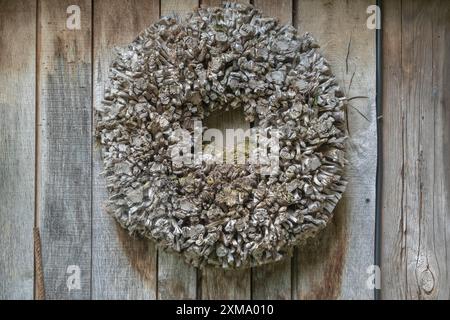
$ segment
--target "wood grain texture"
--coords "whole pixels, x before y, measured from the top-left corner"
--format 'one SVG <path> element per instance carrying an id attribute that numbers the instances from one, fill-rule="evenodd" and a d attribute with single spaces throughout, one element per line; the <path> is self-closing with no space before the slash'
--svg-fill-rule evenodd
<path id="1" fill-rule="evenodd" d="M 40 114 L 38 118 L 39 122 L 41 142 L 40 167 L 40 186 L 39 212 L 46 297 L 48 299 L 89 299 L 91 295 L 91 134 L 91 67 L 91 0 L 44 0 L 40 2 L 39 14 L 39 46 L 40 50 L 38 79 L 40 84 L 39 95 Z M 81 30 L 67 30 L 66 19 L 70 16 L 65 12 L 70 5 L 79 5 L 81 12 Z M 77 273 L 79 269 L 80 287 L 77 286 Z"/>
<path id="2" fill-rule="evenodd" d="M 347 1 L 335 0 L 252 1 L 265 15 L 273 15 L 312 34 L 316 37 L 348 97 L 367 95 L 370 99 L 353 99 L 349 111 L 349 188 L 337 208 L 331 224 L 307 249 L 301 247 L 294 256 L 292 264 L 284 262 L 250 270 L 230 271 L 209 268 L 199 271 L 189 266 L 177 255 L 157 251 L 151 242 L 132 238 L 102 211 L 102 204 L 106 195 L 99 150 L 92 145 L 92 103 L 99 104 L 102 96 L 113 46 L 127 44 L 143 29 L 158 17 L 160 0 L 20 0 L 0 0 L 0 299 L 33 299 L 33 223 L 35 209 L 41 237 L 46 299 L 195 299 L 290 299 L 324 299 L 372 299 L 374 291 L 366 289 L 367 267 L 373 263 L 376 147 L 376 124 L 374 102 L 375 72 L 374 32 L 366 28 L 368 0 Z M 450 1 L 390 0 L 383 2 L 383 121 L 382 252 L 382 299 L 450 299 L 449 209 L 450 205 L 450 89 Z M 205 124 L 211 128 L 248 128 L 239 110 L 229 113 L 212 115 Z M 198 5 L 199 1 L 177 1 L 161 0 L 161 13 L 187 12 Z M 76 4 L 81 8 L 81 30 L 66 30 L 67 6 Z M 68 290 L 69 265 L 80 266 L 81 289 Z M 200 0 L 202 6 L 219 6 L 222 0 Z M 289 16 L 295 8 L 296 15 L 289 22 Z"/>
<path id="3" fill-rule="evenodd" d="M 249 269 L 239 270 L 226 270 L 218 268 L 208 267 L 203 270 L 201 278 L 201 286 L 200 290 L 201 294 L 201 299 L 208 300 L 249 300 L 251 297 L 251 274 Z"/>
<path id="4" fill-rule="evenodd" d="M 411 138 L 406 149 L 407 156 L 412 155 L 406 161 L 405 181 L 407 186 L 412 185 L 408 193 L 417 193 L 417 197 L 412 196 L 412 206 L 417 199 L 417 209 L 408 211 L 406 248 L 407 246 L 407 299 L 449 299 L 449 271 L 447 262 L 448 243 L 446 242 L 448 226 L 448 185 L 443 188 L 443 184 L 448 183 L 449 172 L 445 170 L 448 152 L 443 156 L 444 146 L 441 138 L 448 135 L 448 122 L 445 127 L 438 115 L 447 108 L 443 100 L 449 85 L 440 81 L 449 74 L 448 62 L 448 43 L 445 38 L 448 33 L 441 29 L 448 25 L 450 3 L 446 2 L 434 1 L 426 3 L 415 1 L 403 5 L 402 16 L 403 23 L 402 28 L 403 48 L 402 53 L 404 76 L 403 83 L 404 100 L 408 111 L 407 132 L 411 132 Z M 435 55 L 442 55 L 443 61 L 437 61 Z M 443 38 L 434 37 L 436 32 L 440 32 Z M 413 142 L 418 142 L 417 146 L 409 146 Z M 413 158 L 418 161 L 413 163 Z"/>
<path id="5" fill-rule="evenodd" d="M 403 165 L 404 135 L 404 111 L 402 107 L 401 87 L 402 83 L 402 65 L 401 0 L 383 2 L 382 12 L 383 48 L 383 135 L 383 161 L 384 165 L 383 176 L 383 190 L 392 190 L 388 192 L 383 192 L 382 199 L 382 293 L 382 297 L 388 299 L 404 299 L 406 295 L 406 217 L 403 208 L 403 198 L 404 186 L 403 175 L 404 169 Z"/>
<path id="6" fill-rule="evenodd" d="M 281 0 L 277 1 L 269 0 L 254 0 L 253 4 L 257 8 L 261 10 L 265 16 L 275 17 L 279 19 L 280 23 L 285 24 L 292 24 L 293 14 L 293 0 Z"/>
<path id="7" fill-rule="evenodd" d="M 288 258 L 278 263 L 266 265 L 252 269 L 252 298 L 260 300 L 263 299 L 291 299 L 292 283 L 292 276 L 291 271 L 292 259 Z M 274 1 L 264 0 L 255 0 L 254 3 L 255 7 L 261 10 L 264 15 L 278 18 L 281 23 L 286 24 L 292 24 L 292 11 L 293 1 L 291 0 Z"/>
<path id="8" fill-rule="evenodd" d="M 35 155 L 35 96 L 36 6 L 35 1 L 24 1 L 0 0 L 0 7 L 0 185 L 0 300 L 11 299 L 33 299 L 33 246 Z"/>
<path id="9" fill-rule="evenodd" d="M 182 299 L 195 299 L 197 296 L 197 269 L 185 263 L 182 257 L 179 255 L 161 250 L 158 250 L 158 287 L 157 298 L 165 300 Z M 193 1 L 161 0 L 161 16 L 174 13 L 182 16 L 191 11 L 199 6 L 198 0 Z"/>
<path id="10" fill-rule="evenodd" d="M 374 263 L 375 197 L 376 163 L 377 138 L 375 98 L 375 31 L 367 29 L 366 22 L 368 16 L 365 9 L 373 3 L 368 0 L 347 1 L 341 0 L 334 1 L 322 0 L 318 1 L 303 0 L 298 2 L 294 23 L 302 33 L 308 31 L 313 35 L 321 46 L 321 50 L 330 63 L 332 71 L 348 97 L 367 96 L 369 99 L 356 99 L 351 101 L 348 111 L 349 133 L 350 137 L 347 146 L 347 158 L 349 162 L 345 173 L 349 182 L 343 198 L 335 211 L 332 222 L 320 237 L 310 242 L 307 248 L 298 249 L 294 266 L 294 299 L 344 299 L 349 298 L 370 299 L 374 297 L 373 290 L 369 290 L 366 285 L 368 275 L 365 270 Z"/>
<path id="11" fill-rule="evenodd" d="M 292 291 L 292 275 L 291 270 L 292 262 L 292 258 L 288 258 L 282 261 L 258 267 L 252 269 L 252 299 L 259 300 L 290 300 Z"/>
<path id="12" fill-rule="evenodd" d="M 450 16 L 450 3 L 446 1 L 432 1 L 426 2 L 416 1 L 402 1 L 400 37 L 401 67 L 400 84 L 385 93 L 386 125 L 384 135 L 398 134 L 402 142 L 385 141 L 385 159 L 392 163 L 385 171 L 385 189 L 399 183 L 401 188 L 390 189 L 391 194 L 383 193 L 383 226 L 384 230 L 383 247 L 383 297 L 390 299 L 449 299 L 448 239 L 449 235 L 449 168 L 448 164 L 449 142 L 448 82 L 450 78 L 449 62 Z M 389 54 L 394 44 L 388 42 L 385 48 L 385 67 L 398 62 L 398 55 L 393 59 Z M 389 176 L 392 171 L 391 166 L 396 168 L 396 174 Z M 399 107 L 400 111 L 390 109 Z M 392 201 L 398 205 L 391 206 Z"/>
<path id="13" fill-rule="evenodd" d="M 220 7 L 222 5 L 223 1 L 221 0 L 200 0 L 200 5 L 203 7 Z"/>
<path id="14" fill-rule="evenodd" d="M 156 299 L 157 271 L 157 251 L 155 245 L 147 239 L 139 239 L 131 237 L 103 209 L 103 204 L 107 198 L 106 182 L 104 176 L 99 175 L 103 170 L 100 147 L 93 149 L 93 242 L 92 253 L 93 257 L 92 292 L 93 299 Z M 159 0 L 115 0 L 111 1 L 94 1 L 94 55 L 93 59 L 94 69 L 94 107 L 101 104 L 108 76 L 109 67 L 114 55 L 114 47 L 127 45 L 142 31 L 149 26 L 159 18 Z"/>
<path id="15" fill-rule="evenodd" d="M 199 0 L 160 0 L 161 6 L 161 16 L 174 15 L 174 14 L 179 16 L 182 17 L 187 13 L 192 11 L 193 9 L 198 8 L 199 4 Z"/>
<path id="16" fill-rule="evenodd" d="M 158 250 L 158 299 L 163 300 L 195 299 L 197 298 L 197 270 L 193 267 L 184 262 L 183 257 L 177 254 L 160 250 Z"/>
<path id="17" fill-rule="evenodd" d="M 450 228 L 450 217 L 448 213 L 450 209 L 450 115 L 450 92 L 449 88 L 450 80 L 450 2 L 443 0 L 439 0 L 435 6 L 433 14 L 433 42 L 432 46 L 433 54 L 433 101 L 435 113 L 434 118 L 435 140 L 434 153 L 435 157 L 434 168 L 433 204 L 432 227 L 427 230 L 427 238 L 432 240 L 432 253 L 437 257 L 436 262 L 438 272 L 433 275 L 435 278 L 432 290 L 427 290 L 425 296 L 443 300 L 450 300 Z"/>

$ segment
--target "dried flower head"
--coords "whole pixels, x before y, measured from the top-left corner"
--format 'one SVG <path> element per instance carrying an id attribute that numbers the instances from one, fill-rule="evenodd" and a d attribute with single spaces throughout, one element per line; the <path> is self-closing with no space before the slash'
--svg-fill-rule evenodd
<path id="1" fill-rule="evenodd" d="M 313 236 L 327 224 L 347 184 L 342 177 L 345 160 L 344 142 L 346 138 L 344 110 L 345 98 L 313 38 L 308 34 L 300 35 L 293 27 L 279 24 L 276 19 L 264 17 L 254 7 L 238 4 L 226 4 L 221 8 L 200 8 L 184 18 L 165 17 L 142 32 L 127 48 L 119 50 L 110 70 L 109 84 L 103 104 L 96 109 L 96 133 L 101 145 L 109 198 L 105 208 L 131 233 L 143 235 L 155 241 L 160 246 L 183 254 L 187 261 L 196 266 L 209 264 L 227 268 L 249 267 L 279 260 L 290 254 L 292 247 Z M 193 120 L 201 120 L 213 113 L 230 108 L 243 108 L 246 120 L 266 131 L 276 129 L 279 133 L 279 171 L 269 176 L 261 174 L 254 164 L 211 164 L 203 161 L 186 164 L 174 164 L 170 154 L 177 142 L 173 132 L 181 128 L 193 132 Z"/>

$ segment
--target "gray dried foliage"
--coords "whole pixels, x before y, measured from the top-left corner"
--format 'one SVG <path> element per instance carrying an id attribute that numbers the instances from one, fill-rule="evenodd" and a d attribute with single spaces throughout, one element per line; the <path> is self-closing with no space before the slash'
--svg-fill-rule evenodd
<path id="1" fill-rule="evenodd" d="M 221 8 L 201 8 L 183 18 L 165 17 L 145 30 L 126 49 L 120 49 L 110 69 L 110 77 L 103 104 L 96 108 L 96 134 L 101 145 L 109 198 L 105 207 L 130 233 L 143 235 L 155 241 L 160 247 L 182 253 L 188 262 L 196 266 L 213 265 L 225 268 L 243 268 L 277 261 L 291 254 L 292 247 L 313 236 L 330 221 L 333 211 L 345 188 L 343 175 L 346 136 L 344 111 L 346 100 L 326 61 L 318 51 L 318 45 L 308 33 L 301 35 L 293 27 L 279 24 L 276 19 L 264 17 L 254 7 L 237 4 L 226 4 Z M 205 163 L 177 167 L 172 165 L 170 150 L 176 142 L 172 134 L 178 127 L 192 130 L 192 121 L 203 119 L 211 113 L 240 107 L 244 109 L 246 120 L 266 130 L 277 128 L 280 133 L 280 169 L 277 175 L 262 176 L 254 165 L 209 164 Z"/>

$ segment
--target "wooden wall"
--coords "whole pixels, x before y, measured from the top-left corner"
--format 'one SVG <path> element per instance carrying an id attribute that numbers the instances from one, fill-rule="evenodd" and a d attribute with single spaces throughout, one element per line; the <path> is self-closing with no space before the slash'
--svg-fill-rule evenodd
<path id="1" fill-rule="evenodd" d="M 382 208 L 382 275 L 383 297 L 389 299 L 450 299 L 450 214 L 450 138 L 450 1 L 386 1 L 384 9 L 383 86 L 383 134 L 384 138 L 383 149 L 384 176 Z"/>
<path id="2" fill-rule="evenodd" d="M 198 270 L 185 264 L 178 256 L 159 251 L 150 241 L 130 238 L 101 208 L 106 195 L 99 149 L 92 138 L 93 107 L 101 102 L 113 47 L 128 44 L 139 32 L 165 14 L 183 14 L 199 6 L 221 5 L 219 0 L 0 0 L 0 227 L 0 299 L 24 298 L 71 299 L 374 299 L 374 291 L 367 286 L 368 268 L 374 264 L 377 146 L 375 31 L 367 28 L 367 8 L 374 1 L 314 0 L 253 0 L 253 4 L 264 12 L 315 36 L 347 96 L 352 98 L 348 111 L 350 138 L 348 144 L 348 188 L 336 211 L 331 225 L 305 248 L 298 248 L 291 259 L 272 265 L 237 271 L 214 269 Z M 450 181 L 448 161 L 450 112 L 445 108 L 449 96 L 445 86 L 449 79 L 449 1 L 427 1 L 387 1 L 383 7 L 384 60 L 383 113 L 382 266 L 382 298 L 448 298 L 450 289 L 447 244 L 450 231 L 448 213 Z M 81 10 L 81 30 L 67 30 L 68 5 L 78 5 Z M 219 123 L 225 127 L 241 127 L 247 125 L 231 115 Z M 40 242 L 33 242 L 33 226 L 40 232 Z M 75 274 L 81 276 L 80 288 L 71 282 Z"/>

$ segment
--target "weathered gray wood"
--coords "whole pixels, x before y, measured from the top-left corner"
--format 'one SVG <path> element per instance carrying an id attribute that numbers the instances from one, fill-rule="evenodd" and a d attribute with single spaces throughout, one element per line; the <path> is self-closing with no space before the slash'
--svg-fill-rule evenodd
<path id="1" fill-rule="evenodd" d="M 180 255 L 159 250 L 158 253 L 158 299 L 163 300 L 193 299 L 197 299 L 197 270 L 193 267 L 185 263 Z"/>
<path id="2" fill-rule="evenodd" d="M 33 299 L 33 246 L 35 155 L 35 89 L 36 27 L 36 1 L 24 1 L 0 0 L 0 7 L 0 186 L 0 300 L 11 299 Z"/>
<path id="3" fill-rule="evenodd" d="M 292 259 L 285 259 L 285 260 L 275 264 L 267 265 L 252 269 L 252 299 L 291 299 L 291 277 L 292 279 L 291 269 Z M 281 23 L 288 24 L 292 24 L 292 0 L 273 1 L 267 0 L 255 0 L 254 3 L 255 7 L 261 10 L 264 15 L 278 18 Z"/>
<path id="4" fill-rule="evenodd" d="M 182 17 L 185 14 L 191 11 L 199 6 L 199 0 L 162 0 L 160 1 L 161 5 L 161 16 L 165 16 L 174 14 L 178 15 Z"/>
<path id="5" fill-rule="evenodd" d="M 437 271 L 435 258 L 428 234 L 430 221 L 433 217 L 433 206 L 431 194 L 434 182 L 433 166 L 434 162 L 434 135 L 429 130 L 434 128 L 427 128 L 434 117 L 432 98 L 432 58 L 431 54 L 432 44 L 432 21 L 425 16 L 429 13 L 425 5 L 420 6 L 416 0 L 402 3 L 402 103 L 405 113 L 404 157 L 404 208 L 407 216 L 406 251 L 406 263 L 407 283 L 406 290 L 407 298 L 418 299 L 422 294 L 426 294 L 423 285 L 430 286 L 429 282 Z M 422 283 L 422 276 L 428 277 L 426 282 Z M 431 268 L 427 275 L 425 270 Z M 420 74 L 420 79 L 416 76 Z"/>
<path id="6" fill-rule="evenodd" d="M 252 2 L 249 0 L 235 0 L 237 1 L 229 0 L 200 0 L 201 7 L 202 6 L 206 7 L 209 6 L 222 6 L 224 3 L 229 2 L 237 2 L 246 4 L 250 4 Z"/>
<path id="7" fill-rule="evenodd" d="M 237 299 L 242 300 L 251 299 L 251 275 L 250 270 L 224 270 L 224 269 L 208 267 L 202 271 L 201 282 L 201 299 L 210 300 L 235 300 Z"/>
<path id="8" fill-rule="evenodd" d="M 261 300 L 290 300 L 292 295 L 292 272 L 291 274 L 292 257 L 279 262 L 258 267 L 252 269 L 252 299 Z"/>
<path id="9" fill-rule="evenodd" d="M 253 2 L 254 6 L 262 11 L 265 16 L 275 17 L 279 19 L 280 23 L 287 24 L 292 24 L 293 12 L 293 0 L 283 0 L 279 1 L 263 0 L 254 0 Z"/>
<path id="10" fill-rule="evenodd" d="M 382 11 L 383 49 L 383 116 L 382 120 L 383 126 L 383 161 L 384 165 L 382 189 L 387 191 L 382 194 L 382 268 L 382 298 L 389 299 L 406 299 L 406 293 L 406 213 L 403 209 L 404 175 L 403 159 L 404 141 L 404 111 L 402 107 L 401 89 L 402 83 L 402 49 L 401 0 L 394 0 L 383 3 Z"/>
<path id="11" fill-rule="evenodd" d="M 200 0 L 200 5 L 203 7 L 220 7 L 222 5 L 223 1 L 221 0 Z"/>
<path id="12" fill-rule="evenodd" d="M 107 198 L 106 181 L 100 174 L 103 170 L 100 148 L 93 148 L 93 196 L 92 273 L 92 299 L 156 299 L 157 267 L 157 253 L 155 245 L 147 239 L 139 239 L 131 237 L 103 210 L 103 203 Z M 111 1 L 94 1 L 94 55 L 93 59 L 94 69 L 94 106 L 101 104 L 108 75 L 109 66 L 114 56 L 113 47 L 118 46 L 124 46 L 131 42 L 139 33 L 159 18 L 159 0 L 133 0 L 126 2 L 118 0 Z"/>
<path id="13" fill-rule="evenodd" d="M 39 49 L 39 97 L 40 113 L 38 117 L 40 129 L 40 156 L 39 211 L 46 296 L 47 299 L 88 299 L 91 295 L 91 130 L 91 35 L 91 0 L 44 0 L 39 2 Z M 78 5 L 81 10 L 81 30 L 67 30 L 66 20 L 69 15 L 65 12 L 70 5 Z M 77 275 L 79 275 L 80 286 L 78 286 Z"/>
<path id="14" fill-rule="evenodd" d="M 182 257 L 179 255 L 161 250 L 158 250 L 158 290 L 157 295 L 158 299 L 168 300 L 175 299 L 195 299 L 197 296 L 197 270 L 193 267 L 185 263 Z M 175 13 L 180 16 L 182 16 L 191 11 L 199 5 L 198 0 L 183 1 L 175 0 L 161 0 L 161 16 L 163 16 Z"/>
<path id="15" fill-rule="evenodd" d="M 385 203 L 383 214 L 383 225 L 386 237 L 383 242 L 383 269 L 386 278 L 383 282 L 383 298 L 430 299 L 449 299 L 448 245 L 449 173 L 448 160 L 449 153 L 448 140 L 449 127 L 448 96 L 448 81 L 450 77 L 449 60 L 450 3 L 446 1 L 402 1 L 401 10 L 401 86 L 394 86 L 398 91 L 386 91 L 385 102 L 389 125 L 384 128 L 385 136 L 393 133 L 399 133 L 399 147 L 389 140 L 385 141 L 385 157 L 391 156 L 392 165 L 397 168 L 396 177 L 385 174 L 386 186 L 389 187 L 395 183 L 401 184 L 400 188 L 384 191 L 395 195 L 384 195 Z M 388 56 L 388 46 L 385 50 L 386 62 L 391 65 L 397 61 Z M 387 206 L 393 201 L 400 202 L 401 208 Z M 391 111 L 388 106 L 400 108 L 402 111 Z M 400 254 L 400 259 L 390 259 L 396 254 Z M 394 129 L 393 123 L 401 127 Z M 400 288 L 391 288 L 396 284 Z M 399 100 L 401 105 L 394 105 Z M 393 274 L 397 271 L 401 276 Z"/>
<path id="16" fill-rule="evenodd" d="M 432 240 L 431 246 L 432 250 L 431 254 L 436 255 L 437 265 L 437 272 L 434 268 L 435 282 L 431 291 L 427 289 L 427 296 L 444 300 L 450 300 L 450 257 L 448 253 L 450 249 L 450 218 L 448 214 L 450 210 L 450 128 L 450 92 L 449 88 L 450 80 L 450 1 L 440 0 L 434 7 L 432 15 L 433 27 L 433 42 L 432 46 L 433 54 L 433 90 L 437 89 L 437 94 L 433 91 L 434 106 L 435 114 L 433 124 L 435 129 L 434 170 L 433 203 L 434 211 L 427 230 L 427 238 Z"/>
<path id="17" fill-rule="evenodd" d="M 416 1 L 402 3 L 402 100 L 402 106 L 405 110 L 405 129 L 407 133 L 404 138 L 404 172 L 405 198 L 404 209 L 406 209 L 407 220 L 406 247 L 407 298 L 415 299 L 428 296 L 433 288 L 438 266 L 433 245 L 434 232 L 432 231 L 434 210 L 432 193 L 434 184 L 434 114 L 432 72 L 433 62 L 431 53 L 432 47 L 432 20 L 426 16 L 430 13 L 428 5 L 421 4 Z M 420 74 L 420 79 L 416 76 Z"/>
<path id="18" fill-rule="evenodd" d="M 366 21 L 368 17 L 365 9 L 373 3 L 368 0 L 347 1 L 303 0 L 298 2 L 295 23 L 301 32 L 309 31 L 317 40 L 324 55 L 331 64 L 331 68 L 348 97 L 367 95 L 368 99 L 356 99 L 349 102 L 348 117 L 350 135 L 347 151 L 348 166 L 347 170 L 348 188 L 335 211 L 335 217 L 319 239 L 312 240 L 309 247 L 297 250 L 294 267 L 294 298 L 306 299 L 323 298 L 347 298 L 372 299 L 374 292 L 366 286 L 368 275 L 365 270 L 374 263 L 374 237 L 376 161 L 377 140 L 375 98 L 375 31 L 367 28 Z"/>

